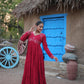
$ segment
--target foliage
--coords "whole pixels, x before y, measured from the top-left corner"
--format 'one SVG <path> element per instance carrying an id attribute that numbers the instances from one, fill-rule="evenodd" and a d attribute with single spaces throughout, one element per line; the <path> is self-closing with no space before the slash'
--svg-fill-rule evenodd
<path id="1" fill-rule="evenodd" d="M 0 0 L 0 38 L 10 39 L 11 38 L 16 39 L 20 37 L 20 36 L 23 32 L 23 20 L 19 21 L 17 21 L 17 19 L 11 14 L 12 10 L 16 7 L 14 6 L 18 6 L 16 5 L 22 1 L 23 0 Z"/>

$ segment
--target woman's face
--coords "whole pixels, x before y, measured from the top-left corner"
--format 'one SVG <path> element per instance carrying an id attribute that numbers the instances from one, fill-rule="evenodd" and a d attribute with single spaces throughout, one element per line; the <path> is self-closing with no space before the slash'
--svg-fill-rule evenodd
<path id="1" fill-rule="evenodd" d="M 43 26 L 43 23 L 42 23 L 37 26 L 35 27 L 38 29 L 35 29 L 39 32 L 41 32 L 43 28 L 44 24 Z"/>

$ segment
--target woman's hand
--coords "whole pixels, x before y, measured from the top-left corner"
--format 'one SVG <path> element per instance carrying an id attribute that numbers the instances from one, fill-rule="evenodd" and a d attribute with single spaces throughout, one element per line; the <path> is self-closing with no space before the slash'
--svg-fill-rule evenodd
<path id="1" fill-rule="evenodd" d="M 57 63 L 58 59 L 57 57 L 53 57 L 53 60 L 54 58 Z"/>
<path id="2" fill-rule="evenodd" d="M 35 27 L 35 25 L 31 27 L 29 31 L 32 31 L 30 32 L 34 31 Z"/>

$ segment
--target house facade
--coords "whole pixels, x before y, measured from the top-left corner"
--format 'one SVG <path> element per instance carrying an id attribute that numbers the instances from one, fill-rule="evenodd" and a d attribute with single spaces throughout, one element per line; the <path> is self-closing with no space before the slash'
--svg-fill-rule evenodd
<path id="1" fill-rule="evenodd" d="M 62 42 L 65 41 L 63 45 L 67 44 L 71 44 L 75 46 L 76 48 L 76 52 L 75 52 L 78 57 L 79 63 L 83 63 L 84 65 L 84 60 L 83 62 L 84 58 L 83 56 L 84 54 L 84 11 L 83 11 L 84 9 L 82 9 L 78 11 L 74 12 L 76 13 L 66 12 L 67 13 L 61 12 L 62 13 L 54 11 L 55 10 L 53 7 L 52 9 L 47 11 L 47 12 L 37 15 L 35 15 L 24 17 L 24 30 L 25 32 L 29 30 L 32 26 L 33 25 L 34 25 L 36 21 L 41 20 L 43 20 L 41 19 L 49 16 L 50 18 L 51 16 L 55 19 L 56 18 L 64 19 L 62 23 L 60 23 L 62 22 L 58 20 L 57 22 L 59 22 L 55 25 L 57 26 L 58 23 L 58 25 L 61 24 L 63 25 L 64 29 L 62 32 L 64 33 L 64 36 L 62 38 Z M 48 32 L 46 29 L 45 34 L 49 34 L 48 33 L 51 34 L 53 35 L 53 32 L 55 35 L 56 31 L 55 29 L 55 32 L 51 30 L 50 29 L 50 33 L 49 32 L 49 30 Z M 61 53 L 58 53 L 58 56 L 56 55 L 59 59 L 61 63 L 62 55 L 63 55 L 65 51 L 63 50 L 61 57 L 59 54 Z M 58 52 L 60 52 L 59 48 L 60 49 L 59 47 L 56 49 L 53 48 L 54 50 L 55 51 L 50 51 L 54 53 L 58 50 Z M 51 26 L 52 29 L 53 27 L 52 23 L 49 23 L 48 26 L 52 25 Z M 61 31 L 61 25 L 59 27 L 60 30 L 57 30 L 57 32 Z M 64 49 L 64 45 L 61 49 L 61 50 Z M 55 42 L 57 41 L 52 41 Z M 54 37 L 53 39 L 55 39 Z M 57 44 L 59 44 L 58 42 Z M 44 25 L 45 27 L 45 24 Z M 62 46 L 62 43 L 61 44 Z M 52 50 L 52 47 L 51 49 Z"/>
<path id="2" fill-rule="evenodd" d="M 80 64 L 84 64 L 84 34 L 84 5 L 83 7 L 84 3 L 84 2 L 78 2 L 82 4 L 81 8 L 77 9 L 76 5 L 73 10 L 72 12 L 71 7 L 73 6 L 69 5 L 67 6 L 69 6 L 68 10 L 67 10 L 62 7 L 66 5 L 59 6 L 59 10 L 57 12 L 56 8 L 56 4 L 52 5 L 54 2 L 51 1 L 53 0 L 47 0 L 45 1 L 50 1 L 51 5 L 48 5 L 48 9 L 46 6 L 45 8 L 45 3 L 48 4 L 50 3 L 46 2 L 44 1 L 46 0 L 40 0 L 40 3 L 39 0 L 31 0 L 33 1 L 27 0 L 25 0 L 17 6 L 13 12 L 14 15 L 18 18 L 19 18 L 23 17 L 24 21 L 24 32 L 28 31 L 35 23 L 39 20 L 43 21 L 44 25 L 44 27 L 42 33 L 44 33 L 46 35 L 47 39 L 46 38 L 48 46 L 48 47 L 52 54 L 58 58 L 59 62 L 63 62 L 62 57 L 64 53 L 65 55 L 65 51 L 64 46 L 67 44 L 71 44 L 75 46 L 76 48 L 75 54 L 78 56 L 78 63 Z M 45 58 L 45 62 L 50 64 L 54 63 L 55 60 L 51 59 L 46 53 L 42 47 Z M 58 0 L 56 1 L 60 1 L 64 2 L 63 3 L 62 2 L 63 5 L 65 0 Z M 44 10 L 39 6 L 42 6 L 42 8 L 44 3 Z M 71 1 L 73 2 L 75 0 L 67 0 L 68 2 Z M 22 10 L 24 8 L 25 8 L 25 10 Z M 59 2 L 60 4 L 62 3 L 61 2 Z M 61 7 L 62 9 L 60 12 Z M 22 9 L 21 7 L 22 7 L 23 7 Z M 21 9 L 20 11 L 20 7 Z M 37 11 L 36 9 L 37 7 Z M 29 2 L 26 2 L 27 1 Z M 80 4 L 79 5 L 80 7 Z"/>

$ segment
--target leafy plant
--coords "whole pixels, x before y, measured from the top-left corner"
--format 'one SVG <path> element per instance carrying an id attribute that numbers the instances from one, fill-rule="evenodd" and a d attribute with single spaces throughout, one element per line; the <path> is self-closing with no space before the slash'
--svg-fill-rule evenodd
<path id="1" fill-rule="evenodd" d="M 17 19 L 12 15 L 11 14 L 12 11 L 18 3 L 19 3 L 23 0 L 0 0 L 0 38 L 8 39 L 12 38 L 13 39 L 18 39 L 23 32 L 23 20 L 19 21 L 17 21 Z"/>

